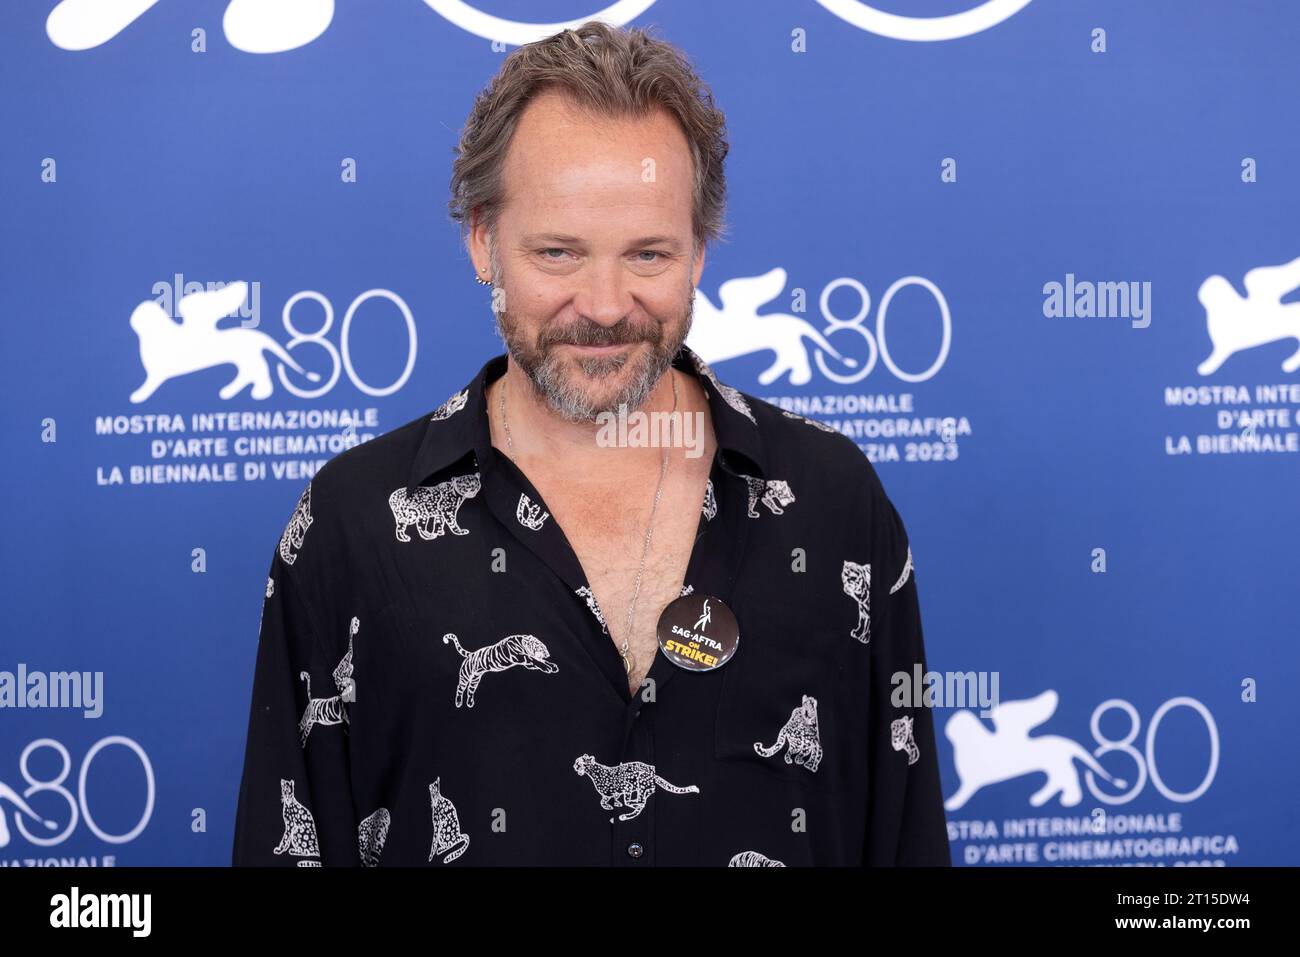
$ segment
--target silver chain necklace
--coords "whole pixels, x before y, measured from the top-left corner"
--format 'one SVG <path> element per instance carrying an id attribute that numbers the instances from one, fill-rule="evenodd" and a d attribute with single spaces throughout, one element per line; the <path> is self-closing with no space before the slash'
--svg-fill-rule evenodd
<path id="1" fill-rule="evenodd" d="M 628 608 L 624 637 L 619 653 L 627 673 L 631 673 L 633 662 L 630 650 L 630 644 L 636 604 L 638 600 L 655 518 L 660 503 L 669 462 L 669 448 L 672 444 L 671 436 L 669 443 L 664 449 L 660 474 L 649 521 L 647 525 L 633 591 Z M 506 410 L 506 380 L 502 378 L 499 401 L 499 410 L 507 440 L 508 453 L 512 461 L 516 461 L 512 436 Z M 678 406 L 678 393 L 674 369 L 669 371 L 673 394 L 672 414 L 676 413 Z M 675 420 L 670 414 L 670 430 Z"/>

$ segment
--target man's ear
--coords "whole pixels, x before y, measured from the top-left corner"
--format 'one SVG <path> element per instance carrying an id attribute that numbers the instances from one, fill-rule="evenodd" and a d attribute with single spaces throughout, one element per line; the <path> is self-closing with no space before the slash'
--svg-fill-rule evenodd
<path id="1" fill-rule="evenodd" d="M 476 276 L 483 278 L 490 278 L 491 266 L 487 227 L 480 217 L 479 210 L 476 206 L 470 213 L 470 226 L 467 237 L 467 246 Z"/>
<path id="2" fill-rule="evenodd" d="M 698 288 L 705 264 L 707 245 L 706 243 L 701 243 L 695 260 L 694 267 L 691 279 L 693 287 Z"/>

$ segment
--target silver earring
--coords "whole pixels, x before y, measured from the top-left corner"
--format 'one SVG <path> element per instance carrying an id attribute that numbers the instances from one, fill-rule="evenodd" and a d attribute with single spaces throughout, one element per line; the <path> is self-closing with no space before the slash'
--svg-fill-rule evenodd
<path id="1" fill-rule="evenodd" d="M 492 285 L 491 280 L 482 278 L 477 275 L 475 277 L 476 282 L 481 285 Z"/>

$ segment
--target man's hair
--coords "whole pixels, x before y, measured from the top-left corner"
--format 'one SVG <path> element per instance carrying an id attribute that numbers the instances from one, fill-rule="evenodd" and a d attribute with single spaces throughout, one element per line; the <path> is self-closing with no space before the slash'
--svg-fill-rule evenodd
<path id="1" fill-rule="evenodd" d="M 521 47 L 508 55 L 493 80 L 477 97 L 455 150 L 449 207 L 452 218 L 467 232 L 474 209 L 492 233 L 505 197 L 501 174 L 508 148 L 523 111 L 543 91 L 556 91 L 596 118 L 641 118 L 661 107 L 676 119 L 689 145 L 694 167 L 693 231 L 696 246 L 724 237 L 725 190 L 724 160 L 728 151 L 724 114 L 716 108 L 711 94 L 680 49 L 637 28 L 619 28 L 595 20 Z"/>

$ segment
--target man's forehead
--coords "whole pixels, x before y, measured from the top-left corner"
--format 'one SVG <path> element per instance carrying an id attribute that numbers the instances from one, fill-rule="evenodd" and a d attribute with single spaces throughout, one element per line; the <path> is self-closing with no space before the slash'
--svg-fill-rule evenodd
<path id="1" fill-rule="evenodd" d="M 685 147 L 685 136 L 670 113 L 661 106 L 639 115 L 605 115 L 555 89 L 536 95 L 523 111 L 516 125 L 516 133 L 527 132 L 530 138 L 542 137 L 561 142 L 571 142 L 574 137 L 583 137 L 603 142 L 625 141 L 632 143 L 651 137 L 672 140 Z"/>
<path id="2" fill-rule="evenodd" d="M 568 196 L 611 190 L 630 190 L 640 195 L 633 201 L 651 203 L 662 202 L 665 195 L 676 198 L 679 189 L 689 189 L 690 155 L 686 138 L 671 116 L 662 109 L 641 117 L 596 117 L 554 93 L 536 99 L 525 111 L 512 139 L 504 170 L 509 190 L 517 194 L 559 191 Z"/>

